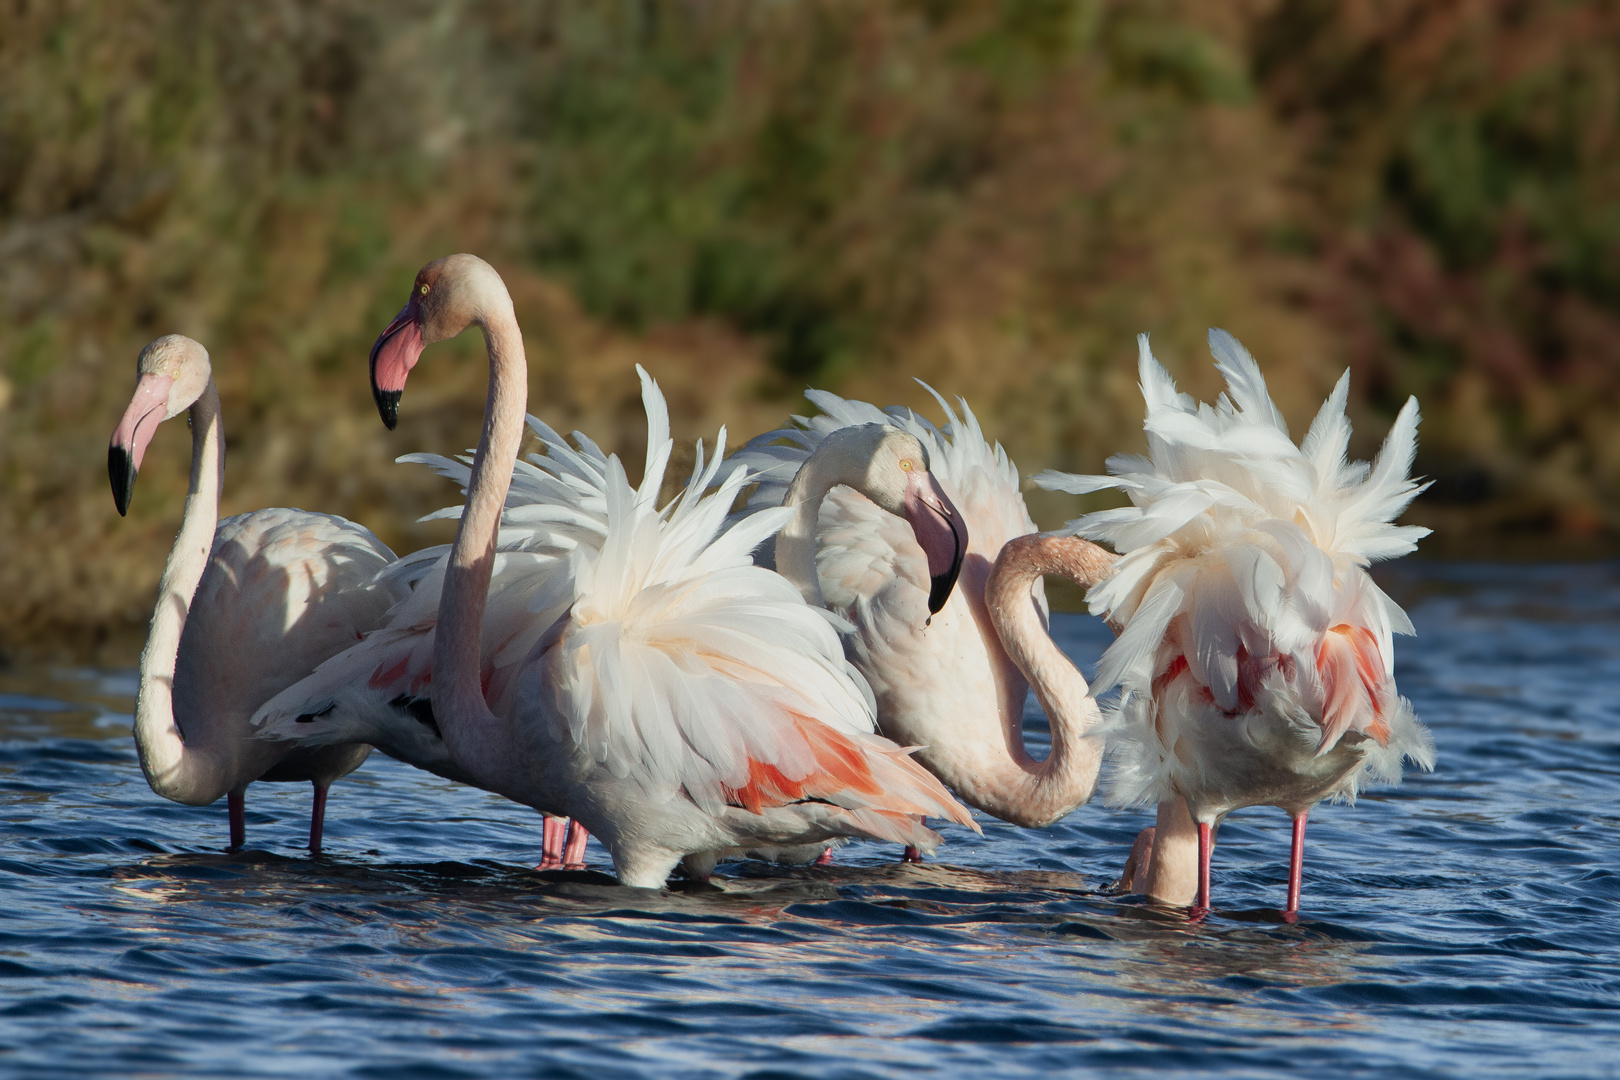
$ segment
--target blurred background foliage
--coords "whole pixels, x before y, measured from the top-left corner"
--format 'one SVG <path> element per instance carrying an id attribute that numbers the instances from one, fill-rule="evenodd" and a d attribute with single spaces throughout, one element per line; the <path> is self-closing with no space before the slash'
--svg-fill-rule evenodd
<path id="1" fill-rule="evenodd" d="M 507 276 L 528 338 L 532 412 L 634 455 L 645 437 L 632 365 L 643 362 L 669 391 L 678 435 L 689 440 L 728 423 L 734 441 L 780 422 L 808 383 L 935 412 L 912 376 L 968 399 L 1022 467 L 1098 471 L 1108 453 L 1141 446 L 1132 336 L 1140 330 L 1192 393 L 1214 393 L 1204 328 L 1230 328 L 1259 358 L 1297 429 L 1347 365 L 1364 456 L 1408 393 L 1425 407 L 1419 468 L 1437 482 L 1409 516 L 1440 530 L 1424 548 L 1450 555 L 1600 551 L 1620 528 L 1620 124 L 1620 6 L 1559 0 L 600 0 L 338 0 L 228 5 L 189 0 L 0 0 L 0 644 L 98 640 L 142 627 L 183 502 L 190 440 L 170 423 L 150 452 L 128 521 L 116 517 L 105 481 L 105 440 L 129 396 L 137 350 L 155 335 L 183 331 L 210 347 L 224 402 L 229 458 L 224 511 L 290 504 L 357 517 L 400 551 L 445 539 L 444 527 L 413 524 L 455 490 L 392 457 L 473 444 L 484 397 L 482 347 L 475 335 L 435 349 L 413 378 L 395 434 L 375 420 L 363 358 L 423 261 L 457 249 L 482 253 Z M 1031 499 L 1048 527 L 1081 509 L 1072 498 Z"/>

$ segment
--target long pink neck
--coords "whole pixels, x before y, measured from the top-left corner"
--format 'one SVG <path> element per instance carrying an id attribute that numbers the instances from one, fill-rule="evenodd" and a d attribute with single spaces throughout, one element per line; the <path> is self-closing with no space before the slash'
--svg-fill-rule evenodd
<path id="1" fill-rule="evenodd" d="M 1187 906 L 1193 903 L 1198 891 L 1200 870 L 1199 845 L 1199 828 L 1189 813 L 1186 803 L 1178 796 L 1159 803 L 1150 857 L 1143 879 L 1134 890 L 1164 904 Z"/>
<path id="2" fill-rule="evenodd" d="M 211 377 L 188 413 L 193 437 L 190 481 L 182 522 L 159 585 L 158 596 L 145 649 L 142 654 L 134 730 L 140 761 L 153 792 L 186 803 L 208 803 L 222 795 L 222 767 L 200 740 L 188 745 L 174 717 L 173 687 L 180 644 L 195 592 L 208 562 L 217 526 L 224 467 L 222 418 L 217 387 Z"/>
<path id="3" fill-rule="evenodd" d="M 1050 638 L 1030 594 L 1037 576 L 1054 573 L 1089 587 L 1108 575 L 1114 558 L 1102 548 L 1077 538 L 1028 535 L 1015 538 L 1004 544 L 985 586 L 985 600 L 995 631 L 1007 653 L 1034 690 L 1051 724 L 1052 747 L 1045 761 L 1035 762 L 1022 752 L 1022 733 L 1008 733 L 1020 773 L 1001 786 L 1000 805 L 980 807 L 1018 825 L 1037 826 L 1053 822 L 1089 799 L 1095 790 L 1103 748 L 1101 736 L 1093 734 L 1101 716 L 1084 677 Z"/>
<path id="4" fill-rule="evenodd" d="M 527 391 L 527 366 L 521 334 L 508 304 L 498 316 L 482 322 L 491 369 L 482 437 L 476 452 L 464 510 L 443 583 L 434 649 L 433 708 L 447 746 L 456 762 L 478 778 L 504 770 L 510 743 L 505 722 L 489 710 L 481 683 L 481 626 L 492 573 L 500 518 L 522 437 Z"/>

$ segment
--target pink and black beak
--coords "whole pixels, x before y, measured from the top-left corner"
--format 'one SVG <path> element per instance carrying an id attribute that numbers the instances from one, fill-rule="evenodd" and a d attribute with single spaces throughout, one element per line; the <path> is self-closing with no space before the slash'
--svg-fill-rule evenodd
<path id="1" fill-rule="evenodd" d="M 167 403 L 173 380 L 166 375 L 144 374 L 139 377 L 134 395 L 111 438 L 108 453 L 108 471 L 117 510 L 121 516 L 126 516 L 141 462 L 158 426 L 167 417 Z"/>
<path id="2" fill-rule="evenodd" d="M 931 587 L 928 603 L 930 614 L 938 613 L 948 600 L 958 578 L 969 540 L 967 529 L 960 513 L 944 492 L 931 472 L 919 470 L 911 473 L 904 499 L 905 516 L 927 558 Z"/>
<path id="3" fill-rule="evenodd" d="M 424 347 L 420 323 L 419 299 L 413 294 L 412 298 L 378 337 L 370 352 L 370 372 L 373 394 L 383 422 L 391 431 L 396 427 L 399 403 L 408 375 L 419 359 Z"/>

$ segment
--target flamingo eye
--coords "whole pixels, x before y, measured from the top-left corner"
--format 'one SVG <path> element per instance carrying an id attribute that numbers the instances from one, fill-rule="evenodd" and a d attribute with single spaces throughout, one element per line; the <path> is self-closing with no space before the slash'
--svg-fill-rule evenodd
<path id="1" fill-rule="evenodd" d="M 900 468 L 904 471 L 910 472 L 914 470 L 914 463 L 909 459 L 902 459 L 900 463 Z"/>

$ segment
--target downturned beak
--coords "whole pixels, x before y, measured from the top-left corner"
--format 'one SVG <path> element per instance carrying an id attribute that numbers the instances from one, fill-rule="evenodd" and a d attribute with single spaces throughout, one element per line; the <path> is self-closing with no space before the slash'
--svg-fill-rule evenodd
<path id="1" fill-rule="evenodd" d="M 374 398 L 382 421 L 389 430 L 393 430 L 397 427 L 398 406 L 403 391 L 384 391 L 377 389 L 374 384 L 373 389 Z"/>
<path id="2" fill-rule="evenodd" d="M 168 376 L 145 374 L 139 377 L 134 395 L 111 438 L 108 453 L 108 472 L 116 507 L 121 517 L 127 514 L 139 468 L 145 452 L 158 426 L 167 415 L 167 403 L 172 381 Z"/>
<path id="3" fill-rule="evenodd" d="M 116 507 L 120 516 L 126 516 L 131 499 L 138 471 L 131 454 L 120 446 L 110 444 L 108 454 L 108 472 Z"/>
<path id="4" fill-rule="evenodd" d="M 370 373 L 372 390 L 383 424 L 392 431 L 397 425 L 398 407 L 408 375 L 419 359 L 424 346 L 418 318 L 419 312 L 414 297 L 396 316 L 377 339 L 370 352 Z"/>
<path id="5" fill-rule="evenodd" d="M 948 600 L 958 578 L 969 540 L 967 529 L 961 515 L 930 472 L 915 472 L 904 499 L 905 515 L 927 558 L 931 584 L 928 606 L 931 614 L 938 613 Z"/>

